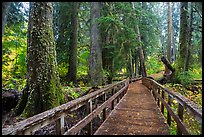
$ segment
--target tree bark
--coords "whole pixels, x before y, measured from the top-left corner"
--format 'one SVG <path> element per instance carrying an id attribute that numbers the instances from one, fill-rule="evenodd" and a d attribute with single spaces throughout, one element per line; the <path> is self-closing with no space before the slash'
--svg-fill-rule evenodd
<path id="1" fill-rule="evenodd" d="M 189 66 L 191 57 L 191 49 L 192 47 L 191 42 L 193 27 L 192 29 L 193 17 L 193 2 L 190 2 L 190 20 L 189 27 L 189 31 L 188 35 L 189 33 L 188 40 L 188 46 L 187 53 L 188 51 L 186 62 L 186 70 L 188 71 Z"/>
<path id="2" fill-rule="evenodd" d="M 90 17 L 91 15 L 91 26 L 90 37 L 91 35 L 90 42 L 91 47 L 90 51 L 89 66 L 89 74 L 91 86 L 97 86 L 102 85 L 103 76 L 102 61 L 102 52 L 100 44 L 100 39 L 101 41 L 100 35 L 98 23 L 96 21 L 100 16 L 100 3 L 98 2 L 91 2 Z"/>
<path id="3" fill-rule="evenodd" d="M 147 76 L 146 72 L 146 68 L 145 63 L 144 54 L 141 43 L 142 43 L 141 38 L 141 37 L 138 25 L 135 26 L 135 31 L 137 35 L 137 39 L 136 37 L 137 41 L 138 39 L 139 45 L 138 47 L 140 60 L 141 69 L 142 73 L 141 71 L 143 77 L 146 77 Z M 134 10 L 134 2 L 131 2 L 132 6 L 132 10 Z M 136 17 L 135 18 L 136 20 Z"/>
<path id="4" fill-rule="evenodd" d="M 174 82 L 175 74 L 175 69 L 173 68 L 168 60 L 169 59 L 166 59 L 164 55 L 163 57 L 162 55 L 161 60 L 165 65 L 171 72 L 170 74 L 166 75 L 164 73 L 164 77 L 157 81 L 160 82 L 158 83 L 164 84 L 168 82 Z"/>
<path id="5" fill-rule="evenodd" d="M 139 48 L 138 46 L 140 60 L 141 70 L 142 76 L 145 77 L 147 76 L 146 72 L 146 68 L 145 63 L 144 55 L 141 43 L 140 33 L 139 30 L 138 25 L 136 25 L 136 30 L 138 31 L 136 31 L 138 35 L 138 40 L 140 43 Z"/>
<path id="6" fill-rule="evenodd" d="M 68 59 L 69 55 L 70 41 L 69 43 L 70 37 L 70 30 L 74 27 L 70 27 L 71 17 L 71 7 L 72 9 L 70 2 L 59 2 L 58 6 L 59 4 L 58 10 L 59 10 L 56 15 L 57 15 L 57 21 L 56 19 L 57 25 L 55 25 L 59 28 L 55 29 L 58 31 L 58 36 L 56 42 L 56 43 L 57 61 L 59 65 L 60 65 L 67 66 L 67 70 L 68 72 Z M 67 73 L 61 76 L 61 77 L 65 78 L 67 81 Z M 65 64 L 66 62 L 66 65 Z"/>
<path id="7" fill-rule="evenodd" d="M 134 58 L 135 62 L 134 65 L 135 63 L 135 76 L 137 77 L 139 75 L 138 70 L 139 72 L 139 67 L 138 54 L 138 50 L 136 50 L 135 55 L 135 60 Z"/>
<path id="8" fill-rule="evenodd" d="M 168 32 L 167 47 L 167 60 L 168 58 L 170 65 L 172 62 L 172 54 L 173 42 L 172 44 L 173 40 L 173 36 L 172 33 L 173 35 L 172 31 L 173 33 L 172 20 L 172 7 L 171 2 L 168 2 Z M 165 66 L 165 70 L 164 74 L 167 75 L 169 75 L 170 71 L 168 68 L 168 67 Z"/>
<path id="9" fill-rule="evenodd" d="M 78 21 L 77 12 L 78 6 L 78 2 L 72 2 L 72 5 L 73 9 L 72 7 L 71 20 L 71 27 L 70 44 L 70 54 L 69 59 L 68 76 L 68 82 L 74 82 L 72 83 L 77 84 L 77 76 L 76 78 L 77 72 L 77 35 L 78 37 L 77 31 L 78 23 L 77 19 Z"/>
<path id="10" fill-rule="evenodd" d="M 8 13 L 11 2 L 2 2 L 2 37 L 4 34 L 4 30 L 7 18 L 7 13 Z"/>
<path id="11" fill-rule="evenodd" d="M 64 102 L 64 98 L 61 87 L 58 74 L 56 58 L 56 54 L 54 41 L 53 30 L 53 6 L 51 2 L 32 2 L 31 5 L 29 19 L 28 40 L 27 63 L 28 68 L 27 71 L 27 89 L 25 93 L 28 95 L 26 105 L 23 111 L 22 116 L 29 117 L 47 110 L 57 106 Z M 17 106 L 21 107 L 20 105 Z"/>
<path id="12" fill-rule="evenodd" d="M 186 61 L 187 63 L 188 50 L 187 52 L 188 46 L 188 16 L 187 18 L 188 12 L 188 2 L 181 2 L 180 7 L 180 26 L 179 43 L 179 50 L 178 67 L 179 71 L 185 71 L 187 70 Z"/>
<path id="13" fill-rule="evenodd" d="M 133 66 L 132 55 L 131 48 L 129 51 L 129 75 L 130 73 L 129 77 L 132 78 L 134 77 Z"/>
<path id="14" fill-rule="evenodd" d="M 109 45 L 114 45 L 113 40 L 113 36 L 109 33 L 111 32 L 105 32 L 101 33 L 101 38 L 104 48 L 102 48 L 102 59 L 103 69 L 104 69 L 109 72 L 108 73 L 107 79 L 108 79 L 107 83 L 110 84 L 112 83 L 113 73 L 113 59 L 112 50 L 113 52 L 114 48 L 107 48 L 104 46 Z M 105 30 L 100 30 L 103 31 Z"/>
<path id="15" fill-rule="evenodd" d="M 176 71 L 175 70 L 171 65 L 169 61 L 163 56 L 162 55 L 161 60 L 165 65 L 172 73 Z"/>

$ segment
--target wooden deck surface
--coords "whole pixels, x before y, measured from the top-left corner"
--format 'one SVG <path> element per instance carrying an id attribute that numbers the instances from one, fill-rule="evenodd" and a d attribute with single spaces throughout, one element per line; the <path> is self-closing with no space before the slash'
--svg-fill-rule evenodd
<path id="1" fill-rule="evenodd" d="M 169 126 L 164 122 L 165 120 L 151 94 L 147 88 L 143 85 L 142 86 L 141 80 L 138 81 L 130 84 L 129 88 L 125 96 L 120 100 L 119 104 L 115 106 L 115 108 L 110 114 L 107 118 L 98 129 L 95 133 L 94 135 L 168 135 L 169 133 Z"/>

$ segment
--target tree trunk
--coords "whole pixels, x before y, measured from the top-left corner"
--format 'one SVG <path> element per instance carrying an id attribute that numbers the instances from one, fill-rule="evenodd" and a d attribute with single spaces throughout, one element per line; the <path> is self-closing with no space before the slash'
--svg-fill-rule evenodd
<path id="1" fill-rule="evenodd" d="M 91 2 L 90 14 L 91 18 L 91 26 L 90 37 L 91 35 L 90 42 L 91 47 L 90 51 L 89 66 L 89 73 L 91 86 L 97 86 L 102 85 L 103 76 L 102 63 L 102 51 L 100 45 L 100 39 L 101 41 L 100 35 L 98 23 L 96 21 L 100 16 L 100 3 L 98 2 Z"/>
<path id="2" fill-rule="evenodd" d="M 107 77 L 108 80 L 107 83 L 110 84 L 112 83 L 113 71 L 113 59 L 112 50 L 113 52 L 114 48 L 106 48 L 105 46 L 108 45 L 114 45 L 113 43 L 113 39 L 110 33 L 111 32 L 103 32 L 101 36 L 102 40 L 102 42 L 104 46 L 104 48 L 102 48 L 102 59 L 103 69 L 105 69 L 109 73 Z M 103 31 L 105 30 L 100 30 Z"/>
<path id="3" fill-rule="evenodd" d="M 146 72 L 146 68 L 145 63 L 144 55 L 141 43 L 142 41 L 141 42 L 141 37 L 138 25 L 135 26 L 135 31 L 137 35 L 137 39 L 139 43 L 140 43 L 138 48 L 139 52 L 140 61 L 141 69 L 142 73 L 141 71 L 143 77 L 146 77 L 147 76 Z M 132 10 L 134 10 L 134 2 L 131 2 L 132 6 Z M 136 20 L 136 17 L 135 18 Z"/>
<path id="4" fill-rule="evenodd" d="M 140 32 L 141 37 L 140 35 L 141 39 L 142 43 L 143 43 L 142 47 L 144 55 L 144 60 L 146 60 L 146 56 L 145 53 L 147 50 L 147 46 L 145 45 L 148 45 L 148 36 L 146 32 L 142 30 Z M 148 26 L 148 22 L 146 18 L 148 17 L 145 16 L 143 16 L 141 17 L 142 23 L 141 25 L 145 27 L 146 26 Z M 147 11 L 148 9 L 147 2 L 141 2 L 141 6 L 144 11 Z"/>
<path id="5" fill-rule="evenodd" d="M 77 71 L 77 66 L 76 68 L 77 62 L 77 34 L 78 36 L 77 31 L 78 22 L 77 19 L 78 19 L 77 16 L 78 16 L 77 14 L 78 2 L 72 2 L 72 7 L 73 7 L 71 15 L 71 27 L 70 44 L 70 53 L 69 60 L 68 77 L 68 82 L 74 82 L 72 83 L 77 84 L 77 77 L 76 79 Z"/>
<path id="6" fill-rule="evenodd" d="M 140 61 L 141 69 L 142 73 L 141 71 L 142 75 L 142 77 L 146 77 L 147 76 L 146 72 L 146 68 L 145 64 L 144 55 L 142 47 L 142 45 L 140 44 L 138 48 L 139 52 Z M 139 30 L 138 25 L 135 27 L 137 28 L 138 40 L 140 43 L 141 43 L 140 33 Z"/>
<path id="7" fill-rule="evenodd" d="M 162 61 L 165 65 L 172 73 L 176 71 L 175 70 L 171 65 L 169 61 L 163 56 L 161 58 Z"/>
<path id="8" fill-rule="evenodd" d="M 171 73 L 167 75 L 164 75 L 164 77 L 157 81 L 161 84 L 164 84 L 168 82 L 172 82 L 171 83 L 175 81 L 175 70 L 171 65 L 169 61 L 164 57 L 166 56 L 162 56 L 161 59 L 161 60 L 165 65 L 171 72 Z"/>
<path id="9" fill-rule="evenodd" d="M 136 77 L 140 74 L 137 72 L 139 71 L 139 67 L 138 54 L 138 50 L 136 50 L 135 55 L 135 60 L 134 58 L 135 62 L 135 75 Z"/>
<path id="10" fill-rule="evenodd" d="M 177 49 L 176 48 L 174 36 L 174 31 L 172 31 L 172 43 L 173 47 L 172 54 L 172 61 L 173 63 L 176 59 L 176 51 Z M 173 30 L 173 27 L 172 28 Z"/>
<path id="11" fill-rule="evenodd" d="M 47 110 L 57 106 L 64 102 L 64 98 L 61 87 L 58 74 L 56 58 L 56 54 L 54 41 L 53 30 L 53 6 L 51 2 L 33 2 L 29 4 L 31 4 L 29 22 L 28 36 L 27 67 L 27 89 L 24 98 L 28 94 L 26 105 L 24 110 L 21 116 L 29 117 Z M 18 105 L 19 108 L 23 106 Z"/>
<path id="12" fill-rule="evenodd" d="M 172 62 L 172 49 L 173 45 L 172 40 L 173 40 L 173 36 L 172 33 L 173 35 L 172 31 L 173 33 L 172 20 L 172 7 L 171 2 L 168 2 L 168 32 L 167 47 L 167 60 L 168 58 L 170 65 Z M 164 75 L 169 75 L 170 71 L 168 68 L 168 67 L 165 66 L 165 71 Z"/>
<path id="13" fill-rule="evenodd" d="M 132 54 L 130 53 L 132 53 L 130 48 L 129 53 L 129 76 L 130 78 L 134 77 L 133 67 L 132 58 Z"/>
<path id="14" fill-rule="evenodd" d="M 188 17 L 187 19 L 188 11 L 188 2 L 181 2 L 180 7 L 180 26 L 179 43 L 179 53 L 178 64 L 178 68 L 181 73 L 181 71 L 185 71 L 187 70 L 186 61 L 187 63 L 188 50 L 187 52 L 188 46 Z"/>
<path id="15" fill-rule="evenodd" d="M 189 27 L 189 31 L 188 35 L 189 33 L 188 40 L 188 47 L 187 52 L 188 52 L 187 56 L 186 65 L 186 70 L 188 71 L 189 66 L 191 57 L 191 49 L 192 47 L 191 42 L 193 27 L 192 29 L 193 17 L 193 2 L 190 2 L 190 20 Z"/>
<path id="16" fill-rule="evenodd" d="M 56 22 L 56 27 L 58 27 L 54 29 L 58 32 L 56 43 L 56 45 L 57 61 L 58 65 L 61 65 L 67 68 L 67 72 L 68 70 L 68 63 L 70 43 L 70 30 L 74 28 L 70 25 L 71 19 L 71 10 L 72 8 L 70 2 L 59 2 L 58 7 L 56 5 L 56 15 L 55 15 L 57 19 L 55 19 L 57 23 Z M 67 81 L 67 75 L 68 73 L 61 75 L 61 77 L 63 81 Z"/>
<path id="17" fill-rule="evenodd" d="M 7 17 L 7 13 L 8 13 L 11 2 L 2 2 L 2 37 L 4 34 L 4 28 L 6 23 Z"/>
<path id="18" fill-rule="evenodd" d="M 161 45 L 162 53 L 165 57 L 165 52 L 164 41 L 164 37 L 161 31 Z M 162 30 L 162 28 L 159 29 Z"/>

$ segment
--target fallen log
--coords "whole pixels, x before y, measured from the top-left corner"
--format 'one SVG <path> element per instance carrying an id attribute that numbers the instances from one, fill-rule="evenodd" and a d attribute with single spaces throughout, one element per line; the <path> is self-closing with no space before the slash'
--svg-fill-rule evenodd
<path id="1" fill-rule="evenodd" d="M 167 59 L 163 56 L 162 55 L 161 60 L 171 72 L 170 74 L 166 75 L 165 73 L 162 78 L 157 81 L 161 84 L 164 84 L 170 82 L 172 82 L 174 78 L 175 74 L 175 69 L 173 68 L 168 60 L 169 59 Z"/>
<path id="2" fill-rule="evenodd" d="M 172 74 L 173 73 L 175 72 L 175 70 L 171 65 L 169 61 L 163 56 L 162 55 L 161 60 L 165 65 L 166 65 L 169 70 L 171 70 Z"/>

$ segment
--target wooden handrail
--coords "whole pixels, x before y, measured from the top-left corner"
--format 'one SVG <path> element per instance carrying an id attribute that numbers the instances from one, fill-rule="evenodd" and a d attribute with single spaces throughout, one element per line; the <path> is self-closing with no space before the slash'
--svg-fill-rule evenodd
<path id="1" fill-rule="evenodd" d="M 119 82 L 109 85 L 104 88 L 100 89 L 96 91 L 81 97 L 71 101 L 67 103 L 54 108 L 41 113 L 33 116 L 22 121 L 15 123 L 15 125 L 11 127 L 2 129 L 2 134 L 5 135 L 22 135 L 31 134 L 35 132 L 37 130 L 53 122 L 56 122 L 56 129 L 58 134 L 74 134 L 88 124 L 87 121 L 89 122 L 93 120 L 100 112 L 103 109 L 105 112 L 105 109 L 110 102 L 114 105 L 113 101 L 117 98 L 118 99 L 116 100 L 121 99 L 121 95 L 124 95 L 128 88 L 129 82 L 129 78 Z M 65 133 L 64 128 L 64 119 L 67 114 L 72 111 L 77 109 L 86 104 L 88 104 L 90 110 L 91 110 L 87 116 L 70 129 L 69 129 Z M 106 96 L 106 93 L 118 86 L 122 86 L 121 89 L 113 94 L 108 100 L 104 100 L 104 103 L 99 107 L 92 111 L 92 100 L 97 98 L 101 96 Z M 80 124 L 83 123 L 84 121 L 84 124 Z"/>
<path id="2" fill-rule="evenodd" d="M 202 110 L 198 108 L 198 106 L 194 103 L 185 97 L 174 92 L 175 91 L 170 91 L 170 90 L 164 87 L 160 84 L 153 80 L 148 78 L 142 78 L 142 82 L 152 93 L 155 99 L 156 100 L 158 101 L 157 103 L 159 107 L 161 107 L 161 111 L 164 115 L 164 106 L 167 110 L 167 122 L 170 126 L 171 122 L 171 117 L 174 119 L 177 124 L 177 134 L 190 134 L 188 130 L 183 122 L 183 112 L 184 108 L 191 113 L 192 117 L 193 115 L 202 125 Z M 173 110 L 171 109 L 171 105 L 172 99 L 175 99 L 178 103 L 178 114 L 175 114 Z M 168 96 L 168 101 L 167 103 L 164 99 L 164 94 L 165 92 Z M 160 105 L 159 101 L 160 102 L 161 102 L 161 106 Z"/>

